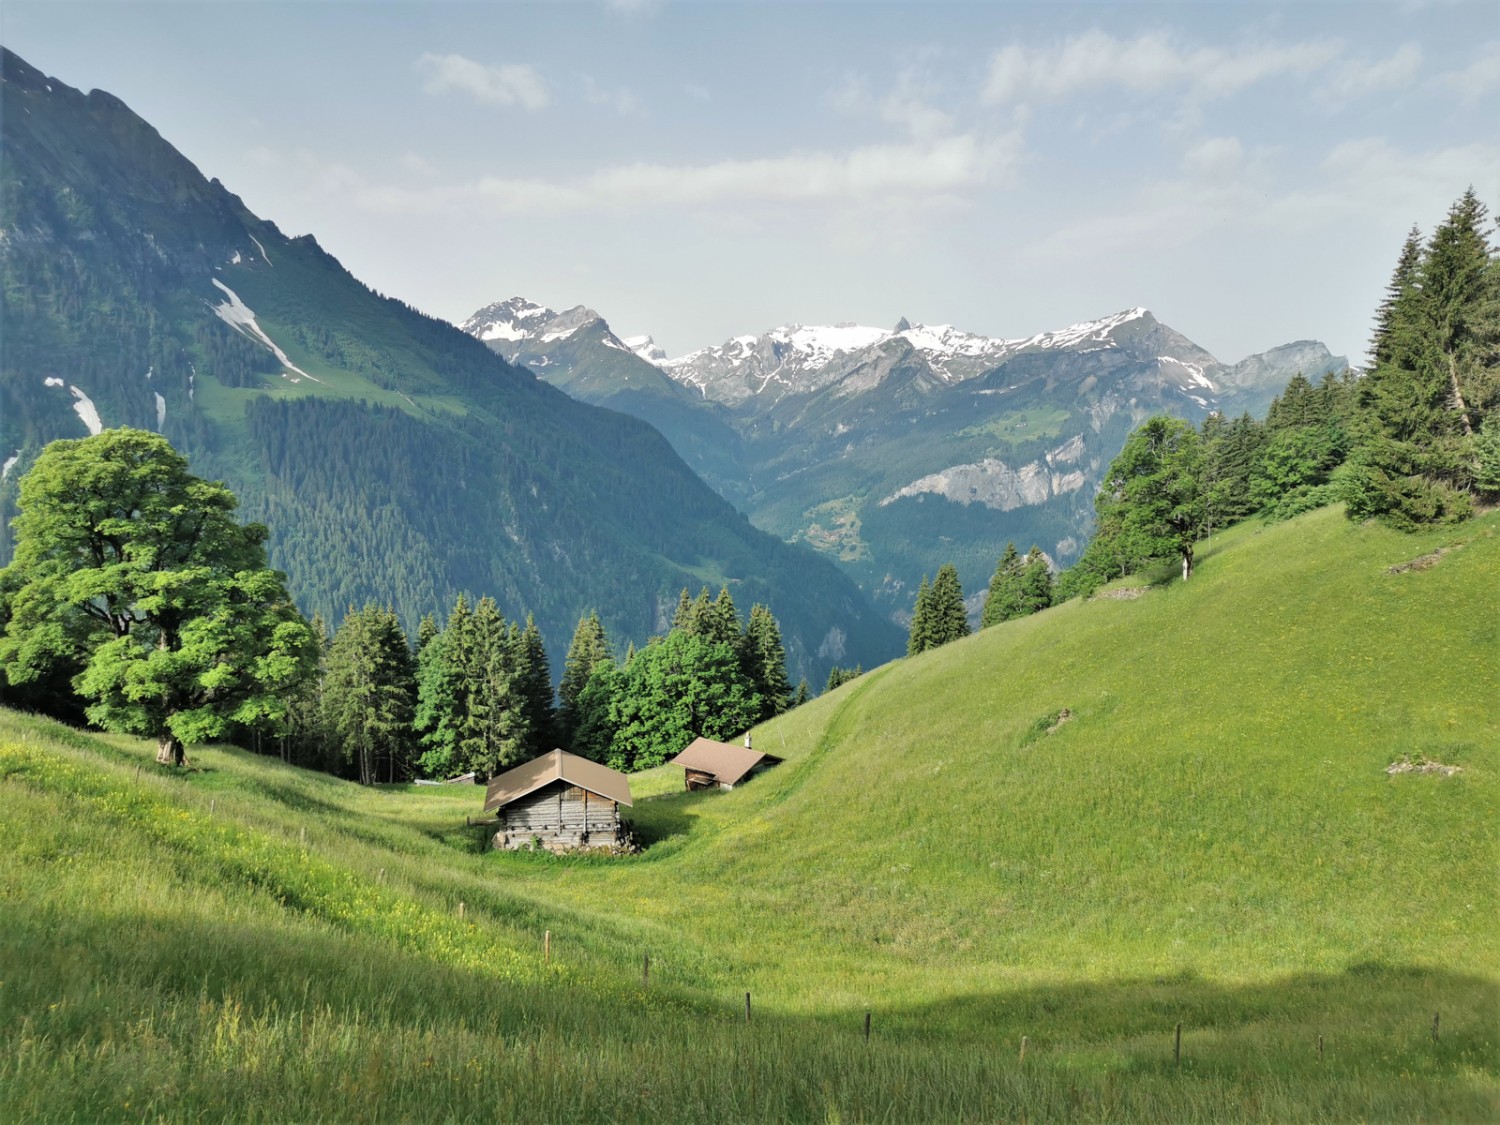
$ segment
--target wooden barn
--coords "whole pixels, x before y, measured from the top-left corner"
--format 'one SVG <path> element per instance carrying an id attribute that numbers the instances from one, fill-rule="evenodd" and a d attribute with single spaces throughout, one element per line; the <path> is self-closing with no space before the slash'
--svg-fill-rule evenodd
<path id="1" fill-rule="evenodd" d="M 752 749 L 750 737 L 747 733 L 744 747 L 699 737 L 669 761 L 685 768 L 685 786 L 687 790 L 715 787 L 728 790 L 767 768 L 780 763 L 781 759 Z"/>
<path id="2" fill-rule="evenodd" d="M 629 838 L 620 818 L 619 807 L 633 804 L 627 776 L 606 766 L 556 748 L 550 752 L 490 779 L 483 811 L 496 814 L 500 826 L 493 840 L 496 849 L 517 849 L 531 846 L 536 841 L 551 851 L 625 846 Z"/>

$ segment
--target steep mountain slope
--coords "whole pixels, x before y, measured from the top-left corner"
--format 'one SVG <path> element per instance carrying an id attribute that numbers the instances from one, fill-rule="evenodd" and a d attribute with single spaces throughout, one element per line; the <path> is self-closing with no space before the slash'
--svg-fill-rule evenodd
<path id="1" fill-rule="evenodd" d="M 482 308 L 459 327 L 511 362 L 528 368 L 576 399 L 640 418 L 659 430 L 703 479 L 729 500 L 742 504 L 746 496 L 740 437 L 732 427 L 728 412 L 704 402 L 701 396 L 669 376 L 617 337 L 597 313 L 580 305 L 560 313 L 517 297 Z"/>
<path id="2" fill-rule="evenodd" d="M 749 513 L 756 524 L 784 538 L 806 542 L 835 559 L 898 620 L 902 620 L 920 576 L 951 560 L 971 594 L 981 590 L 1007 540 L 1040 545 L 1059 566 L 1072 562 L 1087 538 L 1097 484 L 1131 428 L 1151 413 L 1163 411 L 1199 420 L 1211 410 L 1260 412 L 1298 370 L 1314 379 L 1348 365 L 1315 341 L 1288 345 L 1228 366 L 1141 308 L 1020 339 L 994 339 L 943 326 L 900 324 L 891 330 L 855 325 L 783 327 L 669 359 L 617 339 L 592 309 L 556 315 L 518 300 L 477 313 L 465 328 L 570 392 L 594 402 L 605 387 L 646 384 L 649 365 L 696 394 L 703 420 L 679 416 L 667 432 L 687 460 Z M 695 424 L 712 435 L 713 464 L 691 443 Z M 602 339 L 607 346 L 560 346 L 560 342 Z M 733 444 L 721 436 L 726 423 L 737 432 Z M 631 413 L 639 404 L 613 399 Z"/>
<path id="3" fill-rule="evenodd" d="M 44 442 L 116 424 L 160 430 L 191 457 L 196 472 L 224 479 L 242 497 L 245 513 L 272 526 L 271 554 L 302 606 L 334 618 L 367 599 L 394 603 L 411 625 L 423 612 L 444 610 L 458 591 L 495 594 L 508 615 L 534 614 L 557 655 L 581 613 L 596 606 L 619 642 L 661 629 L 681 587 L 730 582 L 738 600 L 769 602 L 782 621 L 794 673 L 816 678 L 833 662 L 874 661 L 893 651 L 899 638 L 835 568 L 756 530 L 691 473 L 660 435 L 635 419 L 578 403 L 449 326 L 365 289 L 309 236 L 290 239 L 197 169 L 116 98 L 98 91 L 85 95 L 47 77 L 7 51 L 3 58 L 3 160 L 0 165 L 0 226 L 4 233 L 0 441 L 7 463 L 0 506 L 13 504 L 14 482 Z"/>
<path id="4" fill-rule="evenodd" d="M 202 749 L 194 772 L 162 777 L 147 746 L 0 711 L 0 1068 L 6 1107 L 17 1120 L 114 1119 L 141 1108 L 170 1119 L 736 1120 L 1491 1121 L 1500 1080 L 1500 952 L 1494 860 L 1500 841 L 1500 713 L 1496 709 L 1500 515 L 1415 537 L 1351 523 L 1332 508 L 1275 526 L 1244 525 L 1205 543 L 1196 577 L 1052 609 L 873 672 L 754 731 L 786 761 L 733 793 L 682 793 L 680 770 L 631 778 L 643 854 L 609 861 L 480 851 L 479 789 L 361 788 L 232 750 Z M 1442 548 L 1436 565 L 1399 569 Z"/>

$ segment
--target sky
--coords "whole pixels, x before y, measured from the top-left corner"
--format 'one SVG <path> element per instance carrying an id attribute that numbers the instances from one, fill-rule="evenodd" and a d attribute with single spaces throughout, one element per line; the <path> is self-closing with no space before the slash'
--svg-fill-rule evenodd
<path id="1" fill-rule="evenodd" d="M 1500 4 L 1485 2 L 1108 3 L 766 2 L 611 0 L 539 3 L 261 2 L 91 3 L 9 0 L 0 6 L 0 41 L 55 79 L 119 96 L 197 165 L 290 235 L 309 233 L 369 286 L 451 321 L 516 294 L 558 309 L 587 304 L 621 335 L 651 334 L 670 356 L 783 324 L 926 322 L 1012 339 L 1142 305 L 1227 363 L 1291 340 L 1318 339 L 1357 363 L 1365 355 L 1372 316 L 1412 224 L 1428 233 L 1469 185 L 1500 210 Z"/>

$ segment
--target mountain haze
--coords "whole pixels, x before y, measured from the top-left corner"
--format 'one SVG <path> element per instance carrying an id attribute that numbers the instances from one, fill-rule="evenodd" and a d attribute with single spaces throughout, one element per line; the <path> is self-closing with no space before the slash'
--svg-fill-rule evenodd
<path id="1" fill-rule="evenodd" d="M 190 456 L 195 473 L 224 479 L 242 498 L 244 513 L 271 526 L 270 554 L 303 607 L 333 618 L 368 600 L 393 603 L 411 626 L 424 611 L 444 611 L 458 592 L 495 595 L 507 615 L 534 614 L 557 658 L 580 614 L 597 607 L 620 646 L 660 630 L 682 587 L 728 583 L 744 612 L 755 601 L 767 602 L 781 619 L 793 673 L 818 678 L 833 662 L 876 661 L 894 652 L 899 636 L 834 567 L 757 530 L 693 474 L 659 434 L 634 418 L 577 402 L 448 325 L 364 287 L 309 235 L 291 239 L 197 169 L 115 96 L 71 89 L 6 51 L 0 59 L 4 150 L 0 205 L 5 295 L 0 360 L 0 506 L 13 515 L 15 481 L 45 442 L 120 424 L 161 431 Z"/>

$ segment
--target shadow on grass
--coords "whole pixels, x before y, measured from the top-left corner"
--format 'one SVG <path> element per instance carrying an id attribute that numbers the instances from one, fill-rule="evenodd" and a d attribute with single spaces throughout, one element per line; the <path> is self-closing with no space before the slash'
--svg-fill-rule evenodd
<path id="1" fill-rule="evenodd" d="M 248 1027 L 258 1015 L 297 1020 L 321 1011 L 361 1029 L 403 1028 L 422 1039 L 424 1053 L 449 1036 L 464 1049 L 503 1054 L 543 1039 L 573 1067 L 602 1057 L 630 1060 L 636 1039 L 650 1031 L 654 1053 L 671 1058 L 693 1052 L 700 1038 L 740 1037 L 765 1065 L 760 1081 L 812 1087 L 873 1048 L 900 1062 L 903 1081 L 947 1084 L 974 1070 L 984 1078 L 1015 1068 L 1022 1035 L 1028 1038 L 1030 1066 L 1065 1083 L 1183 1081 L 1254 1115 L 1258 1097 L 1270 1094 L 1281 1111 L 1365 1119 L 1418 1115 L 1437 1120 L 1488 1120 L 1496 1087 L 1498 986 L 1478 976 L 1408 965 L 1360 964 L 1340 973 L 1301 974 L 1251 985 L 1204 981 L 1191 975 L 1062 984 L 956 997 L 873 1011 L 873 1042 L 862 1042 L 863 1009 L 844 1008 L 808 1017 L 781 1016 L 769 1005 L 758 1007 L 754 1026 L 738 1024 L 739 996 L 709 995 L 692 980 L 673 980 L 669 960 L 658 964 L 651 991 L 672 997 L 670 1022 L 633 988 L 633 965 L 602 993 L 573 985 L 509 982 L 501 976 L 451 967 L 421 953 L 401 953 L 377 938 L 138 912 L 91 916 L 45 906 L 0 920 L 0 953 L 14 968 L 0 997 L 0 1044 L 26 1019 L 32 1054 L 81 1052 L 130 1034 L 130 1021 L 154 1014 L 171 1034 L 200 1038 L 213 1030 L 213 1004 L 243 1005 Z M 636 1073 L 596 1075 L 608 1082 L 640 1082 Z M 1174 1034 L 1182 1025 L 1181 1062 L 1174 1060 Z M 884 1108 L 900 1116 L 899 1094 Z M 1433 1035 L 1433 1013 L 1441 1014 L 1440 1035 Z"/>
<path id="2" fill-rule="evenodd" d="M 715 794 L 680 793 L 649 798 L 641 801 L 632 808 L 629 815 L 630 826 L 639 847 L 645 851 L 666 841 L 689 836 L 699 815 L 696 807 L 703 799 L 710 798 Z"/>

